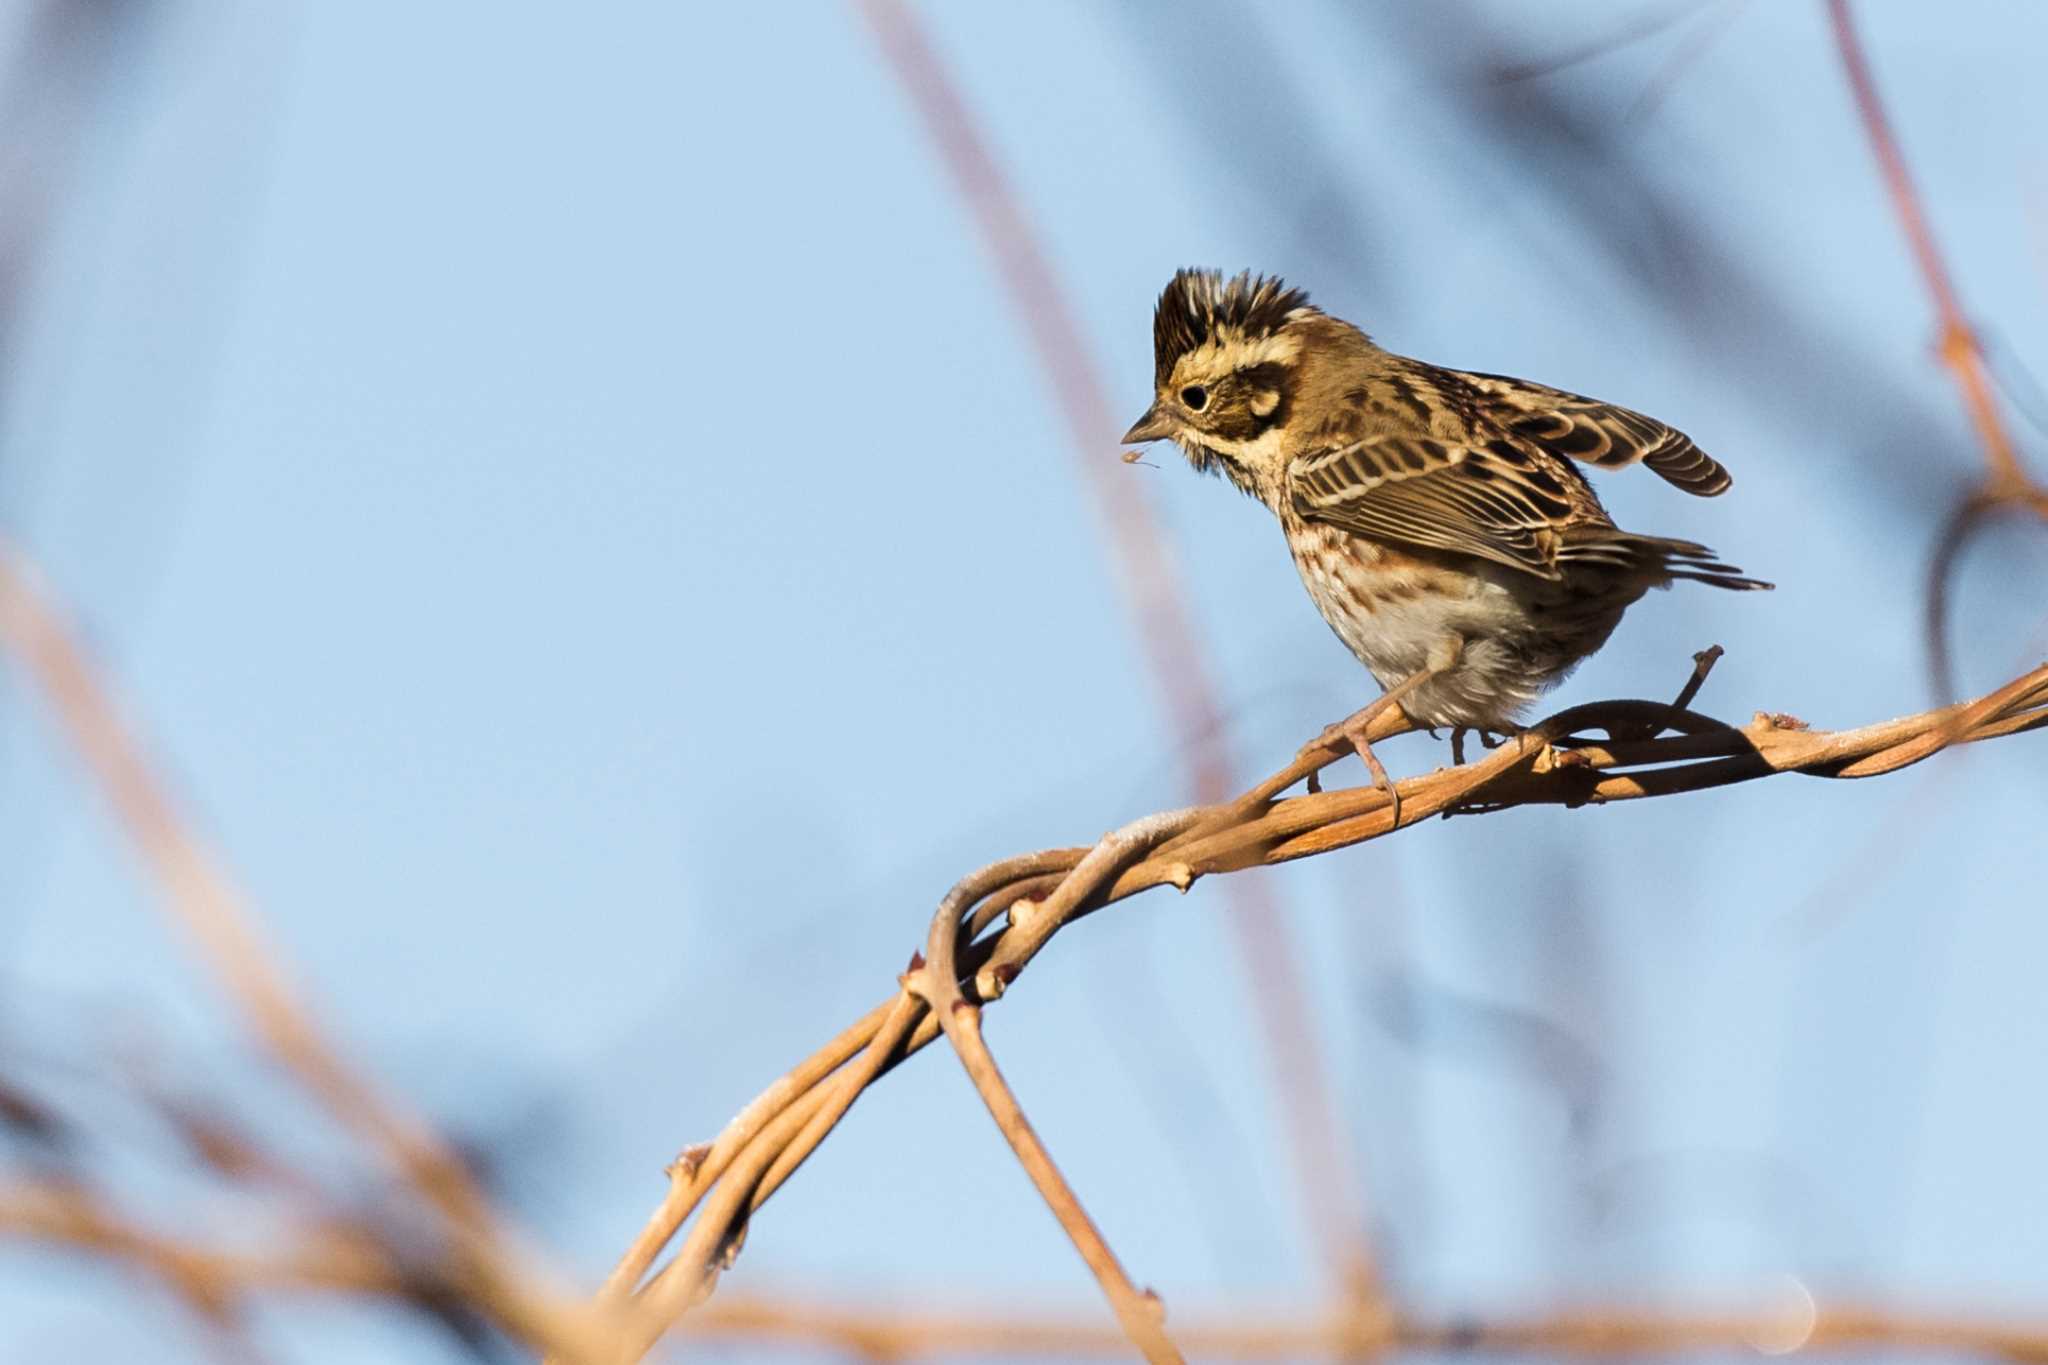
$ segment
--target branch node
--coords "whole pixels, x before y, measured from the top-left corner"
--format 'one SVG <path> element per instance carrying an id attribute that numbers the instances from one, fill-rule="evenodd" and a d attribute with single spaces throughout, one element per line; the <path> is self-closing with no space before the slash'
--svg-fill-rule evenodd
<path id="1" fill-rule="evenodd" d="M 692 1180 L 712 1151 L 712 1144 L 699 1142 L 685 1147 L 665 1169 L 665 1173 L 672 1181 L 685 1182 Z"/>
<path id="2" fill-rule="evenodd" d="M 984 1002 L 1000 999 L 1010 984 L 1017 978 L 1020 969 L 1014 963 L 998 963 L 985 968 L 975 977 L 975 990 Z"/>

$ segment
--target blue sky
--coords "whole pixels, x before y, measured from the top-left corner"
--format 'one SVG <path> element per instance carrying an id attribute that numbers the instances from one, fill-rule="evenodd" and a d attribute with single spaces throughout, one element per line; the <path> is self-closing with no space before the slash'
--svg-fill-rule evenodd
<path id="1" fill-rule="evenodd" d="M 18 320 L 0 414 L 3 523 L 45 566 L 194 816 L 234 864 L 312 998 L 356 1055 L 450 1127 L 496 1145 L 518 1210 L 571 1273 L 594 1283 L 659 1194 L 662 1164 L 883 993 L 953 878 L 1003 853 L 1075 841 L 1188 796 L 1161 699 L 1141 666 L 1065 429 L 970 220 L 853 10 L 835 5 L 526 7 L 162 4 L 120 39 Z M 1426 5 L 921 7 L 1031 214 L 1125 417 L 1148 402 L 1150 302 L 1178 265 L 1275 270 L 1394 349 L 1611 397 L 1682 425 L 1736 474 L 1712 504 L 1624 475 L 1600 484 L 1621 525 L 1703 540 L 1780 588 L 1768 597 L 1680 590 L 1645 602 L 1557 700 L 1670 693 L 1707 642 L 1728 647 L 1701 704 L 1738 721 L 1760 707 L 1850 726 L 1928 704 L 1917 595 L 1941 510 L 1977 471 L 1968 426 L 1931 354 L 1932 318 L 1858 131 L 1818 5 L 1748 5 L 1668 80 L 1685 28 L 1522 87 L 1481 85 L 1487 50 L 1527 60 L 1616 31 L 1641 9 Z M 2048 1191 L 2034 1178 L 2043 940 L 2040 739 L 2021 737 L 1872 783 L 1775 782 L 1659 803 L 1453 821 L 1271 874 L 1299 943 L 1390 1277 L 1414 1304 L 1466 1309 L 1602 1293 L 1725 1294 L 1790 1273 L 1822 1290 L 2021 1307 L 2048 1247 Z M 989 1022 L 1018 1093 L 1134 1273 L 1181 1309 L 1314 1299 L 1323 1285 L 1279 1144 L 1219 886 L 1127 904 L 1065 936 Z M 1094 1290 L 949 1059 L 934 1051 L 880 1088 L 760 1219 L 732 1284 L 871 1299 L 1091 1304 Z M 15 1027 L 84 1055 L 145 1034 L 183 1084 L 266 1113 L 275 1088 L 184 952 L 44 716 L 12 673 L 0 677 L 1 923 Z M 1870 53 L 1967 305 L 2003 353 L 2048 370 L 2048 108 L 2035 72 L 2048 10 L 1862 6 Z M 1240 754 L 1265 769 L 1374 689 L 1313 613 L 1264 512 L 1162 454 L 1129 470 L 1168 529 Z M 2014 527 L 1972 552 L 1959 582 L 1961 660 L 1973 692 L 2039 660 L 2048 547 Z M 163 1312 L 110 1303 L 106 1278 L 9 1252 L 6 1336 L 121 1354 L 162 1342 Z M 342 1311 L 269 1324 L 294 1359 L 341 1358 L 373 1340 L 434 1360 L 444 1343 Z M 917 1240 L 932 1206 L 988 1231 L 974 1271 Z M 1413 738 L 1386 751 L 1397 772 L 1447 761 Z"/>

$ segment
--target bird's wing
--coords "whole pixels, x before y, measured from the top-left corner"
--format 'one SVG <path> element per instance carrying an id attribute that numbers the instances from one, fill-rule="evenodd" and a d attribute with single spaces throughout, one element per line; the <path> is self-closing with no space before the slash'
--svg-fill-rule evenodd
<path id="1" fill-rule="evenodd" d="M 1477 391 L 1484 403 L 1487 417 L 1509 432 L 1553 454 L 1608 469 L 1618 469 L 1640 462 L 1675 486 L 1697 496 L 1714 496 L 1726 491 L 1732 481 L 1726 469 L 1700 449 L 1685 434 L 1641 413 L 1586 397 L 1507 376 L 1446 370 L 1445 374 Z"/>
<path id="2" fill-rule="evenodd" d="M 1551 580 L 1561 577 L 1557 562 L 1563 529 L 1586 522 L 1607 523 L 1586 491 L 1576 498 L 1564 481 L 1575 473 L 1546 456 L 1506 439 L 1461 444 L 1425 437 L 1382 435 L 1350 443 L 1300 459 L 1292 468 L 1291 496 L 1298 515 L 1367 537 L 1477 556 Z"/>

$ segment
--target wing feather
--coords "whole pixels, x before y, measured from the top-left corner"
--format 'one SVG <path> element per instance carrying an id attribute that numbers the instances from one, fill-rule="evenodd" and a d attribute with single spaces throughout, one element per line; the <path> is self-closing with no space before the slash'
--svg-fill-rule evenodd
<path id="1" fill-rule="evenodd" d="M 1584 396 L 1506 376 L 1449 370 L 1448 374 L 1474 389 L 1492 405 L 1490 416 L 1510 432 L 1557 455 L 1606 469 L 1618 469 L 1640 462 L 1678 488 L 1698 496 L 1717 496 L 1733 483 L 1726 469 L 1696 446 L 1687 435 L 1643 414 Z"/>
<path id="2" fill-rule="evenodd" d="M 1426 438 L 1375 436 L 1308 457 L 1295 466 L 1293 496 L 1296 511 L 1306 519 L 1326 523 L 1363 536 L 1481 557 L 1547 579 L 1558 579 L 1556 529 L 1575 513 L 1559 484 L 1532 456 L 1501 441 L 1481 446 Z"/>

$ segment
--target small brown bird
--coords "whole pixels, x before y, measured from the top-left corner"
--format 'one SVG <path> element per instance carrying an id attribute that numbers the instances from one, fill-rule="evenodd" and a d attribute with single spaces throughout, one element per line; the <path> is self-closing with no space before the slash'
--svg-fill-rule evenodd
<path id="1" fill-rule="evenodd" d="M 1714 497 L 1730 487 L 1730 475 L 1685 435 L 1639 413 L 1515 378 L 1447 369 L 1386 352 L 1357 328 L 1310 305 L 1306 294 L 1274 278 L 1183 269 L 1163 290 L 1154 316 L 1156 398 L 1123 438 L 1128 445 L 1171 437 L 1198 471 L 1220 473 L 1277 515 L 1302 580 L 1330 627 L 1387 691 L 1382 698 L 1330 730 L 1355 746 L 1382 785 L 1389 785 L 1365 738 L 1372 717 L 1395 702 L 1423 725 L 1505 732 L 1539 695 L 1606 642 L 1625 610 L 1649 589 L 1688 579 L 1731 589 L 1766 589 L 1697 543 L 1620 531 L 1607 515 L 1579 464 L 1616 470 L 1639 462 L 1687 493 Z"/>

